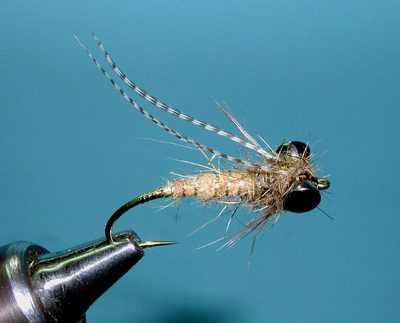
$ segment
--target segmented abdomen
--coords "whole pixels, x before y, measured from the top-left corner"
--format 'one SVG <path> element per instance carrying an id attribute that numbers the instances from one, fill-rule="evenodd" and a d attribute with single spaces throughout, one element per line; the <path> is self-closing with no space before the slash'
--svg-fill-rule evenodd
<path id="1" fill-rule="evenodd" d="M 218 173 L 206 173 L 189 179 L 177 180 L 168 184 L 167 189 L 173 198 L 178 198 L 195 196 L 204 201 L 227 198 L 228 199 L 239 198 L 241 199 L 252 200 L 256 192 L 256 173 L 246 170 L 234 170 L 232 171 L 222 171 Z"/>

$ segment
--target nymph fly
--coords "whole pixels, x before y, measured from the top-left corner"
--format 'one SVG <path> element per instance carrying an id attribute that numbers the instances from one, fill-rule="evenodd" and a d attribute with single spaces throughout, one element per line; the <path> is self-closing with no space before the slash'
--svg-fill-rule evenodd
<path id="1" fill-rule="evenodd" d="M 77 41 L 102 73 L 125 100 L 145 117 L 173 136 L 205 153 L 211 155 L 210 160 L 216 157 L 227 160 L 233 164 L 232 168 L 222 170 L 216 168 L 198 175 L 174 179 L 161 187 L 139 196 L 122 205 L 110 218 L 106 225 L 105 234 L 108 241 L 113 243 L 112 230 L 113 225 L 125 212 L 138 205 L 154 199 L 169 197 L 175 199 L 180 199 L 184 197 L 196 197 L 202 201 L 215 201 L 223 203 L 234 203 L 248 207 L 254 210 L 252 219 L 241 229 L 230 236 L 231 238 L 224 246 L 230 246 L 253 231 L 256 235 L 268 224 L 285 211 L 289 211 L 297 213 L 307 212 L 317 207 L 321 199 L 320 191 L 328 189 L 331 184 L 326 177 L 318 177 L 313 166 L 310 149 L 307 144 L 299 141 L 291 141 L 281 144 L 275 151 L 267 145 L 263 146 L 252 136 L 248 133 L 235 117 L 221 107 L 222 111 L 236 127 L 240 133 L 240 137 L 215 126 L 188 115 L 152 96 L 127 77 L 116 64 L 100 40 L 93 33 L 93 38 L 113 71 L 120 79 L 124 83 L 146 101 L 158 108 L 178 118 L 237 143 L 244 148 L 252 152 L 262 159 L 261 163 L 228 155 L 200 143 L 176 131 L 160 121 L 133 100 L 112 78 L 83 44 L 75 37 Z"/>

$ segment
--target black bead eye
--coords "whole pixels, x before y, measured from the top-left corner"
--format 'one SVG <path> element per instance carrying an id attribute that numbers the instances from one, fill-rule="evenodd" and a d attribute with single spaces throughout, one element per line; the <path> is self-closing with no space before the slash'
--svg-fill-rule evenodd
<path id="1" fill-rule="evenodd" d="M 309 158 L 311 153 L 309 148 L 308 145 L 302 142 L 298 141 L 290 141 L 279 146 L 276 151 L 279 154 L 284 154 L 299 158 Z"/>
<path id="2" fill-rule="evenodd" d="M 321 197 L 317 185 L 319 184 L 309 180 L 300 180 L 291 192 L 286 196 L 284 204 L 284 208 L 285 210 L 297 213 L 307 212 L 317 207 L 321 201 Z"/>

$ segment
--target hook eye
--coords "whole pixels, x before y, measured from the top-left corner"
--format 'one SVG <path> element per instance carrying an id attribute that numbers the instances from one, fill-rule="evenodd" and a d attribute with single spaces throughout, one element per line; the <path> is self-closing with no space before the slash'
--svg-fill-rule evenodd
<path id="1" fill-rule="evenodd" d="M 323 177 L 319 178 L 318 177 L 318 182 L 317 186 L 318 190 L 325 190 L 329 188 L 330 186 L 330 181 L 326 178 L 321 178 Z"/>
<path id="2" fill-rule="evenodd" d="M 293 190 L 289 193 L 287 195 L 284 202 L 284 209 L 291 212 L 300 213 L 307 212 L 317 207 L 321 200 L 321 196 L 318 190 L 318 183 L 313 181 L 307 180 L 302 180 L 297 183 Z"/>
<path id="3" fill-rule="evenodd" d="M 302 142 L 298 141 L 291 141 L 282 144 L 277 148 L 276 153 L 281 154 L 285 154 L 293 157 L 300 158 L 309 158 L 311 153 L 309 148 L 308 145 Z"/>

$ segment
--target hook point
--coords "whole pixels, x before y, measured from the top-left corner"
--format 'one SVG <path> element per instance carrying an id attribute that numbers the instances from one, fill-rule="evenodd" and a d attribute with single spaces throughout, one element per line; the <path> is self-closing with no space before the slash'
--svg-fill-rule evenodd
<path id="1" fill-rule="evenodd" d="M 141 241 L 137 243 L 140 248 L 142 249 L 155 247 L 160 246 L 162 246 L 175 244 L 178 242 L 172 241 Z"/>

